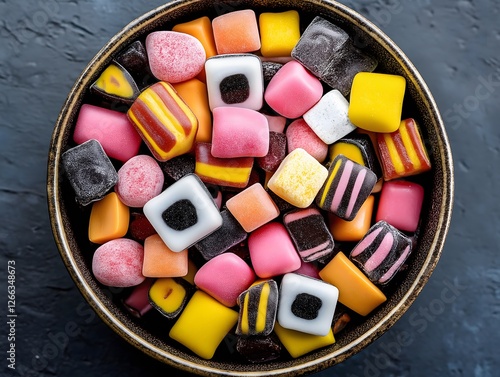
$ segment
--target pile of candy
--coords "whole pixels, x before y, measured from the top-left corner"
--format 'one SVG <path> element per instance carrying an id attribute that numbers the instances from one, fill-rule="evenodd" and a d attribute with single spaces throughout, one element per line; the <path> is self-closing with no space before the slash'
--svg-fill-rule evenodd
<path id="1" fill-rule="evenodd" d="M 91 271 L 99 282 L 110 287 L 132 287 L 123 305 L 146 322 L 149 309 L 156 308 L 170 323 L 170 337 L 204 359 L 210 359 L 228 333 L 237 337 L 237 350 L 251 362 L 266 362 L 284 355 L 284 349 L 294 358 L 334 343 L 334 334 L 340 332 L 353 316 L 366 316 L 387 300 L 383 290 L 405 263 L 412 250 L 412 235 L 417 231 L 424 195 L 423 186 L 405 178 L 432 168 L 415 119 L 401 119 L 406 82 L 402 76 L 374 72 L 378 63 L 355 46 L 347 33 L 324 18 L 316 17 L 302 33 L 298 11 L 256 14 L 253 10 L 240 10 L 211 19 L 204 17 L 174 26 L 172 31 L 156 31 L 120 52 L 88 90 L 93 103 L 82 104 L 72 137 L 76 145 L 62 154 L 62 164 L 80 205 L 90 205 L 89 240 L 96 245 Z M 126 113 L 109 109 L 123 104 Z"/>

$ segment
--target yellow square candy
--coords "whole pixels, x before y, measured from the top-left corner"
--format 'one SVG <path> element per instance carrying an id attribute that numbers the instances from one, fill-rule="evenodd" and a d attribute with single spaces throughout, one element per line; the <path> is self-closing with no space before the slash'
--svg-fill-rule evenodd
<path id="1" fill-rule="evenodd" d="M 117 194 L 113 192 L 107 195 L 102 199 L 94 203 L 93 202 L 89 223 L 88 233 L 90 242 L 101 244 L 114 239 L 122 237 L 127 233 L 129 224 L 129 208 L 120 201 Z"/>
<path id="2" fill-rule="evenodd" d="M 364 72 L 360 72 L 354 78 L 351 90 L 348 114 L 350 121 L 356 126 L 369 131 L 384 133 L 389 133 L 397 130 L 401 121 L 402 108 L 406 84 L 404 77 L 396 75 Z"/>
<path id="3" fill-rule="evenodd" d="M 268 183 L 268 188 L 280 197 L 295 206 L 301 208 L 306 208 L 312 203 L 328 176 L 328 170 L 307 152 L 303 149 L 297 148 L 287 155 L 271 178 Z"/>
<path id="4" fill-rule="evenodd" d="M 169 335 L 173 339 L 184 345 L 199 356 L 205 359 L 211 359 L 220 343 L 226 335 L 237 322 L 239 313 L 225 306 L 207 294 L 197 290 L 187 305 L 179 318 L 170 331 Z"/>
<path id="5" fill-rule="evenodd" d="M 300 28 L 299 15 L 297 11 L 293 10 L 279 13 L 262 13 L 259 18 L 259 22 L 261 39 L 261 54 L 265 57 L 273 57 L 290 56 L 293 49 L 300 38 Z"/>
<path id="6" fill-rule="evenodd" d="M 327 335 L 323 336 L 313 335 L 293 330 L 288 329 L 281 327 L 276 321 L 274 330 L 279 339 L 292 357 L 296 358 L 315 350 L 335 343 L 333 332 L 331 329 Z"/>

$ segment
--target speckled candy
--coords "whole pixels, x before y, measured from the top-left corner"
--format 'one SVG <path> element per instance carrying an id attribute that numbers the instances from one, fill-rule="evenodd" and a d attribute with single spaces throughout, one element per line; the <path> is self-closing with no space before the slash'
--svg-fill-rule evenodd
<path id="1" fill-rule="evenodd" d="M 160 194 L 162 190 L 164 181 L 164 176 L 162 171 L 155 159 L 147 155 L 140 155 L 134 157 L 125 163 L 118 171 L 118 181 L 115 187 L 115 191 L 118 195 L 121 201 L 126 205 L 130 207 L 143 207 L 145 203 L 154 197 Z"/>
<path id="2" fill-rule="evenodd" d="M 301 148 L 306 151 L 319 162 L 323 162 L 328 154 L 328 146 L 325 142 L 321 140 L 306 122 L 301 118 L 292 122 L 286 129 L 286 136 L 288 151 L 289 153 L 297 148 Z"/>
<path id="3" fill-rule="evenodd" d="M 123 238 L 119 238 L 108 242 L 100 246 L 95 252 L 92 261 L 92 270 L 95 277 L 99 282 L 107 286 L 118 287 L 128 287 L 137 285 L 143 282 L 145 278 L 142 273 L 144 250 L 142 245 L 135 241 Z"/>
<path id="4" fill-rule="evenodd" d="M 149 34 L 146 39 L 146 48 L 148 56 L 150 68 L 154 76 L 160 80 L 172 83 L 176 83 L 192 79 L 202 71 L 206 57 L 205 49 L 199 40 L 188 34 L 171 31 L 158 31 Z"/>

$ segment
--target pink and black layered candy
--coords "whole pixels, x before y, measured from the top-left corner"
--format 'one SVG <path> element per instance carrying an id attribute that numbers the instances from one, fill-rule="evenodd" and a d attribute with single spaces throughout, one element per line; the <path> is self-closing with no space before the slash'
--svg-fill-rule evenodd
<path id="1" fill-rule="evenodd" d="M 293 211 L 284 215 L 283 220 L 285 226 L 292 239 L 299 254 L 304 262 L 309 262 L 327 257 L 333 252 L 334 246 L 334 240 L 330 233 L 322 215 L 316 208 L 309 208 Z"/>
<path id="2" fill-rule="evenodd" d="M 406 236 L 388 223 L 384 221 L 379 221 L 371 227 L 362 240 L 355 246 L 350 255 L 350 259 L 364 272 L 373 283 L 380 285 L 385 285 L 393 278 L 411 253 L 412 245 L 410 238 Z"/>
<path id="3" fill-rule="evenodd" d="M 357 213 L 372 191 L 377 181 L 376 175 L 369 169 L 349 159 L 343 155 L 339 155 L 335 157 L 330 166 L 327 180 L 319 192 L 316 198 L 316 203 L 320 208 L 331 212 L 343 219 L 349 221 L 353 220 Z"/>

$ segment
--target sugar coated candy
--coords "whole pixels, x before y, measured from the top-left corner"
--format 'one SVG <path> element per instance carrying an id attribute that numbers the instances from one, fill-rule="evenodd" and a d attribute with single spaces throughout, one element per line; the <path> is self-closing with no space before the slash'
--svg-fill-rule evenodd
<path id="1" fill-rule="evenodd" d="M 226 207 L 241 225 L 246 232 L 251 232 L 279 216 L 279 211 L 276 205 L 260 183 L 256 183 L 227 200 Z"/>
<path id="2" fill-rule="evenodd" d="M 350 257 L 356 265 L 360 267 L 372 282 L 382 285 L 386 284 L 391 280 L 401 267 L 410 254 L 412 249 L 411 240 L 385 221 L 380 221 L 373 225 L 363 239 L 357 244 L 351 252 Z"/>
<path id="3" fill-rule="evenodd" d="M 424 189 L 420 184 L 408 181 L 400 180 L 387 182 L 383 186 L 380 196 L 376 217 L 376 221 L 384 220 L 399 230 L 407 232 L 415 232 L 418 226 L 424 198 Z"/>
<path id="4" fill-rule="evenodd" d="M 264 86 L 266 88 L 271 80 L 281 68 L 282 68 L 283 64 L 274 62 L 262 61 L 262 70 L 263 74 Z"/>
<path id="5" fill-rule="evenodd" d="M 324 95 L 314 106 L 303 115 L 304 120 L 322 141 L 327 144 L 331 144 L 353 131 L 357 128 L 352 124 L 347 116 L 349 104 L 342 94 L 337 90 L 332 90 Z"/>
<path id="6" fill-rule="evenodd" d="M 146 238 L 144 245 L 144 259 L 142 272 L 145 277 L 180 277 L 185 276 L 188 272 L 188 251 L 184 250 L 180 252 L 174 252 L 168 248 L 159 236 L 156 234 Z"/>
<path id="7" fill-rule="evenodd" d="M 248 245 L 252 264 L 256 274 L 261 278 L 269 278 L 297 270 L 301 265 L 301 260 L 286 229 L 281 223 L 276 222 L 272 222 L 262 226 L 258 229 L 251 233 L 248 239 Z"/>
<path id="8" fill-rule="evenodd" d="M 383 171 L 384 179 L 389 180 L 414 175 L 430 170 L 431 166 L 427 151 L 421 137 L 417 123 L 414 119 L 409 118 L 401 121 L 398 129 L 391 133 L 382 133 L 377 135 L 377 142 Z"/>
<path id="9" fill-rule="evenodd" d="M 189 174 L 170 186 L 159 195 L 147 202 L 143 209 L 144 213 L 161 238 L 172 251 L 179 252 L 189 247 L 219 228 L 222 224 L 222 218 L 212 198 L 210 193 L 200 179 L 195 174 Z"/>
<path id="10" fill-rule="evenodd" d="M 147 155 L 138 155 L 127 161 L 118 171 L 118 181 L 115 187 L 115 191 L 118 195 L 121 201 L 126 205 L 130 207 L 143 207 L 145 203 L 154 197 L 160 194 L 162 190 L 164 182 L 164 176 L 162 170 L 155 159 Z"/>
<path id="11" fill-rule="evenodd" d="M 160 161 L 165 161 L 190 151 L 194 142 L 198 127 L 198 122 L 196 116 L 178 95 L 170 84 L 165 82 L 158 82 L 142 92 L 130 108 L 127 114 L 156 159 Z"/>
<path id="12" fill-rule="evenodd" d="M 158 278 L 151 286 L 148 294 L 151 305 L 161 313 L 161 314 L 170 319 L 177 317 L 186 304 L 188 297 L 188 293 L 185 287 L 181 282 L 181 280 L 170 278 Z"/>
<path id="13" fill-rule="evenodd" d="M 283 199 L 295 206 L 301 208 L 306 208 L 311 204 L 327 178 L 328 174 L 327 169 L 303 149 L 297 148 L 287 155 L 269 181 L 268 186 L 270 190 Z"/>
<path id="14" fill-rule="evenodd" d="M 297 148 L 301 148 L 308 152 L 312 156 L 321 163 L 325 160 L 328 153 L 328 145 L 320 139 L 307 123 L 301 117 L 291 123 L 287 128 L 286 131 L 287 148 L 289 153 Z"/>
<path id="15" fill-rule="evenodd" d="M 155 77 L 159 80 L 171 83 L 171 84 L 186 81 L 195 77 L 200 73 L 203 68 L 206 57 L 205 49 L 199 40 L 189 34 L 172 31 L 157 31 L 149 34 L 146 38 L 146 48 L 151 71 Z"/>
<path id="16" fill-rule="evenodd" d="M 245 231 L 231 213 L 227 210 L 222 210 L 221 214 L 223 222 L 221 227 L 194 245 L 197 250 L 201 253 L 205 260 L 209 260 L 216 256 L 225 252 L 247 239 L 247 234 Z"/>
<path id="17" fill-rule="evenodd" d="M 238 313 L 222 304 L 204 292 L 197 290 L 189 301 L 169 333 L 170 337 L 188 348 L 199 356 L 205 359 L 211 359 L 222 340 L 237 322 L 238 318 Z"/>
<path id="18" fill-rule="evenodd" d="M 118 175 L 113 165 L 97 140 L 92 139 L 82 144 L 69 149 L 63 153 L 61 158 L 65 174 L 75 192 L 76 200 L 83 205 L 87 205 L 95 201 L 102 199 L 108 192 L 118 182 Z"/>
<path id="19" fill-rule="evenodd" d="M 290 61 L 283 66 L 274 76 L 267 87 L 264 96 L 265 100 L 270 107 L 279 114 L 287 118 L 294 119 L 300 117 L 320 100 L 323 93 L 323 88 L 319 80 L 310 73 L 299 63 L 295 61 Z"/>
<path id="20" fill-rule="evenodd" d="M 350 103 L 348 113 L 350 121 L 356 126 L 364 129 L 370 131 L 382 133 L 389 133 L 397 130 L 401 121 L 402 108 L 406 85 L 405 78 L 397 75 L 366 72 L 360 72 L 354 77 L 350 97 Z"/>
<path id="21" fill-rule="evenodd" d="M 297 274 L 290 273 L 285 274 L 281 282 L 278 313 L 277 315 L 280 326 L 290 329 L 314 335 L 325 336 L 331 331 L 331 325 L 339 293 L 336 287 L 320 280 Z"/>
<path id="22" fill-rule="evenodd" d="M 207 86 L 210 108 L 212 110 L 217 107 L 224 106 L 233 106 L 257 110 L 261 109 L 263 102 L 263 75 L 261 61 L 256 55 L 250 54 L 229 54 L 227 55 L 217 55 L 207 60 L 205 64 L 205 68 L 207 79 Z"/>
<path id="23" fill-rule="evenodd" d="M 267 12 L 261 13 L 259 17 L 259 22 L 261 42 L 261 52 L 264 57 L 275 57 L 290 56 L 291 52 L 299 40 L 300 38 L 300 22 L 299 13 L 294 10 L 275 13 Z"/>
<path id="24" fill-rule="evenodd" d="M 137 242 L 126 238 L 119 238 L 107 242 L 95 250 L 92 261 L 92 271 L 96 279 L 102 284 L 113 287 L 128 287 L 135 286 L 143 282 L 146 279 L 142 273 L 142 269 L 144 254 L 143 246 Z"/>
<path id="25" fill-rule="evenodd" d="M 212 147 L 212 143 L 196 143 L 195 148 L 195 168 L 194 172 L 198 175 L 203 182 L 223 186 L 242 188 L 246 187 L 249 181 L 254 161 L 254 157 L 224 158 L 218 158 L 213 156 L 211 151 Z"/>
<path id="26" fill-rule="evenodd" d="M 260 281 L 253 285 L 238 296 L 238 304 L 240 308 L 239 315 L 239 319 L 236 331 L 236 335 L 254 335 L 264 336 L 269 335 L 273 330 L 275 322 L 278 304 L 278 288 L 275 280 Z"/>
<path id="27" fill-rule="evenodd" d="M 308 262 L 323 258 L 332 253 L 334 248 L 334 241 L 326 225 L 323 217 L 319 211 L 315 208 L 311 207 L 306 209 L 298 210 L 290 212 L 284 215 L 283 222 L 291 237 L 299 254 L 304 262 Z"/>
<path id="28" fill-rule="evenodd" d="M 367 168 L 361 165 L 356 163 L 342 155 L 338 155 L 331 164 L 328 173 L 328 178 L 316 198 L 316 204 L 323 209 L 329 211 L 346 220 L 352 220 L 370 194 L 377 181 L 375 174 Z"/>
<path id="29" fill-rule="evenodd" d="M 254 110 L 237 107 L 217 107 L 213 111 L 212 155 L 215 157 L 225 158 L 244 157 L 262 157 L 267 155 L 269 148 L 269 128 L 267 120 L 265 116 Z"/>
<path id="30" fill-rule="evenodd" d="M 178 156 L 161 163 L 160 165 L 166 177 L 172 180 L 176 181 L 187 175 L 195 172 L 195 156 L 192 154 L 184 154 L 179 156 Z"/>
<path id="31" fill-rule="evenodd" d="M 251 52 L 259 50 L 261 46 L 256 15 L 253 10 L 247 9 L 227 13 L 217 17 L 212 20 L 212 25 L 215 42 L 217 48 L 218 54 L 226 54 Z"/>
<path id="32" fill-rule="evenodd" d="M 80 109 L 73 134 L 73 139 L 78 145 L 92 139 L 99 141 L 106 154 L 111 158 L 124 162 L 138 154 L 141 142 L 141 138 L 126 115 L 120 112 L 111 110 L 88 104 L 83 104 Z"/>
<path id="33" fill-rule="evenodd" d="M 338 288 L 339 292 L 339 296 L 338 301 L 355 312 L 363 316 L 367 315 L 388 299 L 379 288 L 378 288 L 365 276 L 361 270 L 354 265 L 352 261 L 347 258 L 343 252 L 339 252 L 319 273 L 322 280 Z"/>
<path id="34" fill-rule="evenodd" d="M 89 226 L 88 230 L 89 240 L 94 243 L 102 244 L 113 239 L 120 238 L 126 235 L 129 227 L 129 208 L 121 202 L 117 194 L 113 192 L 108 194 L 102 199 L 93 203 L 89 221 Z"/>
<path id="35" fill-rule="evenodd" d="M 101 74 L 97 80 L 91 85 L 90 90 L 94 93 L 109 101 L 113 101 L 122 102 L 127 104 L 131 104 L 139 94 L 139 89 L 131 75 L 119 64 L 113 61 Z"/>

